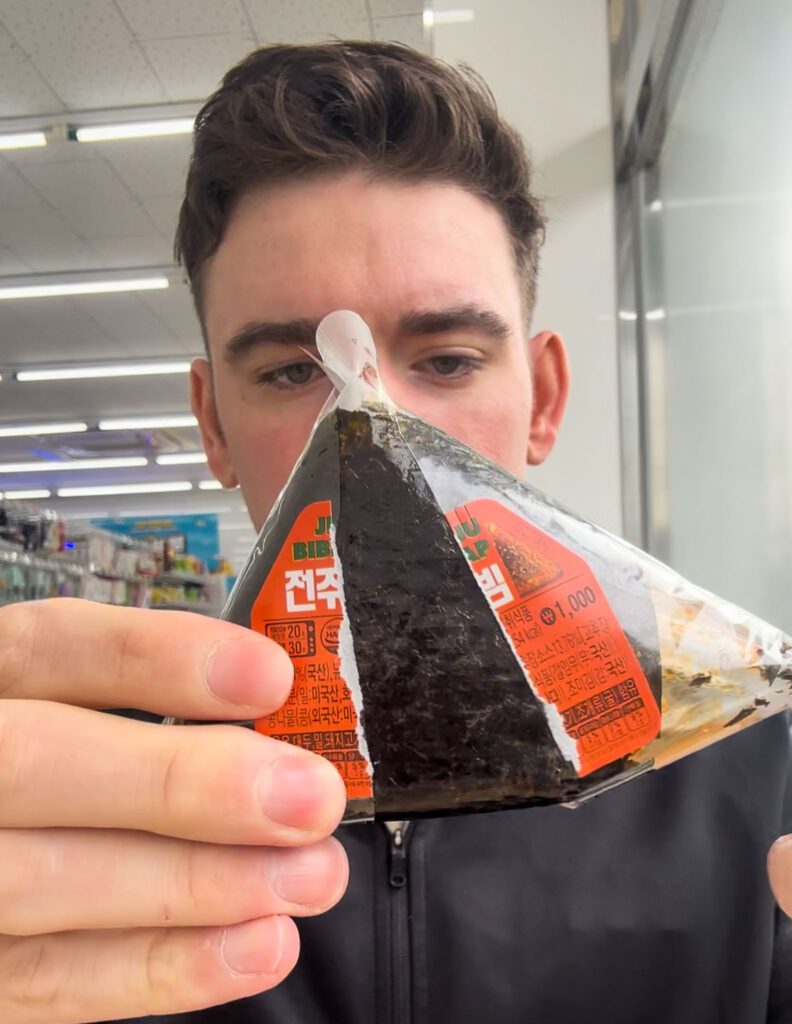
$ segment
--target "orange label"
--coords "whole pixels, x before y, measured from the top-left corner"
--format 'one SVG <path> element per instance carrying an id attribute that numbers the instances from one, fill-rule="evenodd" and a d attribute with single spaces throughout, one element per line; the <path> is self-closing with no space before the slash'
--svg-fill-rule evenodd
<path id="1" fill-rule="evenodd" d="M 580 776 L 585 775 L 638 749 L 658 736 L 661 715 L 638 660 L 590 567 L 585 560 L 545 533 L 490 499 L 475 500 L 450 512 L 447 517 L 472 570 L 525 669 L 536 695 L 559 711 L 565 732 L 577 744 Z"/>
<path id="2" fill-rule="evenodd" d="M 341 673 L 340 636 L 344 613 L 339 570 L 331 543 L 332 508 L 330 500 L 309 505 L 297 518 L 251 610 L 251 628 L 270 637 L 283 647 L 291 657 L 295 674 L 294 685 L 288 701 L 276 712 L 256 721 L 256 731 L 319 753 L 335 764 L 345 781 L 349 799 L 370 798 L 373 793 L 369 765 L 361 751 L 357 732 L 358 718 L 348 686 Z"/>

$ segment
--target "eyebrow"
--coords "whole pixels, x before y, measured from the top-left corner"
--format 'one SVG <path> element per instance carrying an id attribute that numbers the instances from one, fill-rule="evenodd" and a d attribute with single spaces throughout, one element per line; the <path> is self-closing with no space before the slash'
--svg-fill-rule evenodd
<path id="1" fill-rule="evenodd" d="M 510 333 L 509 325 L 498 313 L 476 304 L 462 304 L 445 308 L 411 311 L 400 318 L 398 324 L 398 334 L 413 336 L 428 336 L 464 330 L 480 332 L 496 340 L 504 340 Z M 315 347 L 319 319 L 301 318 L 282 322 L 261 321 L 247 324 L 228 341 L 224 350 L 224 358 L 231 363 L 239 362 L 257 347 L 275 344 L 306 347 Z"/>
<path id="2" fill-rule="evenodd" d="M 441 309 L 410 312 L 399 320 L 399 332 L 406 335 L 421 336 L 448 333 L 462 330 L 475 331 L 486 335 L 496 340 L 502 340 L 509 336 L 510 328 L 505 319 L 495 312 L 476 304 L 464 304 Z"/>
<path id="3" fill-rule="evenodd" d="M 261 346 L 276 344 L 315 347 L 317 329 L 320 321 L 307 318 L 281 322 L 262 321 L 247 324 L 228 341 L 224 350 L 224 358 L 230 362 L 238 362 L 255 349 Z"/>

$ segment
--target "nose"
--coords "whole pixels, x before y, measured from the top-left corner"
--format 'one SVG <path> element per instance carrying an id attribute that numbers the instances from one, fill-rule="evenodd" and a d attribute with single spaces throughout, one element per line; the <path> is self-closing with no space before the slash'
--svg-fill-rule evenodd
<path id="1" fill-rule="evenodd" d="M 406 377 L 406 368 L 397 366 L 388 356 L 386 352 L 378 352 L 377 370 L 381 385 L 389 399 L 396 404 L 405 408 L 410 409 L 410 392 L 409 383 Z"/>

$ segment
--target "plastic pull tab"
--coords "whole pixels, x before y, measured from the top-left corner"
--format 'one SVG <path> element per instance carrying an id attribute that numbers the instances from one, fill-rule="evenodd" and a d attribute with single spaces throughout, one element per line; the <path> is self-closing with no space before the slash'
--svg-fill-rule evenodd
<path id="1" fill-rule="evenodd" d="M 376 392 L 379 398 L 384 398 L 378 375 L 376 350 L 371 332 L 364 320 L 356 312 L 341 310 L 329 314 L 320 322 L 317 332 L 317 347 L 327 374 L 340 393 L 339 404 L 342 408 L 357 408 L 361 403 L 365 385 Z"/>

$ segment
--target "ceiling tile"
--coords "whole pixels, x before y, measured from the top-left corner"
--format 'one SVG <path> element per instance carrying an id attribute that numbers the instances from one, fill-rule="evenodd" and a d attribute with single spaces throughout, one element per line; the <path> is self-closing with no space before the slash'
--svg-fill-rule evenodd
<path id="1" fill-rule="evenodd" d="M 34 346 L 38 346 L 43 356 L 54 359 L 74 358 L 93 355 L 107 344 L 107 333 L 70 299 L 52 297 L 32 300 L 7 301 L 0 303 L 0 336 L 14 340 L 9 347 L 13 355 L 13 360 L 17 365 L 35 358 Z"/>
<path id="2" fill-rule="evenodd" d="M 423 17 L 423 5 L 422 0 L 369 0 L 371 11 L 374 18 L 386 17 L 400 15 L 418 14 Z"/>
<path id="3" fill-rule="evenodd" d="M 42 199 L 13 165 L 4 160 L 0 164 L 0 210 L 11 209 L 22 209 L 42 205 Z"/>
<path id="4" fill-rule="evenodd" d="M 428 50 L 422 16 L 417 15 L 383 18 L 374 20 L 374 31 L 376 39 L 384 41 L 401 42 L 418 50 L 423 51 Z"/>
<path id="5" fill-rule="evenodd" d="M 170 351 L 172 344 L 171 331 L 136 294 L 129 293 L 113 293 L 115 294 L 80 296 L 71 300 L 78 309 L 96 322 L 113 342 L 113 352 L 106 352 L 105 356 L 134 353 L 136 346 L 148 339 L 158 339 L 164 347 L 162 351 Z"/>
<path id="6" fill-rule="evenodd" d="M 92 238 L 90 244 L 104 268 L 138 267 L 170 264 L 172 260 L 172 247 L 161 235 L 153 233 L 139 236 L 131 235 L 120 237 L 113 236 L 102 238 Z"/>
<path id="7" fill-rule="evenodd" d="M 20 259 L 13 253 L 0 245 L 0 275 L 13 275 L 29 273 L 31 269 L 30 265 Z M 4 336 L 0 342 L 0 353 L 8 343 L 8 339 Z"/>
<path id="8" fill-rule="evenodd" d="M 170 375 L 166 377 L 148 377 L 93 381 L 74 381 L 67 384 L 56 383 L 20 384 L 15 380 L 7 390 L 2 382 L 2 418 L 6 421 L 22 420 L 35 414 L 55 420 L 76 419 L 97 419 L 130 411 L 140 415 L 164 411 L 188 411 L 187 375 Z M 79 438 L 75 436 L 72 442 L 79 446 Z M 42 365 L 47 361 L 39 359 L 38 363 Z"/>
<path id="9" fill-rule="evenodd" d="M 174 39 L 149 40 L 142 43 L 148 57 L 164 85 L 169 99 L 173 101 L 203 99 L 216 89 L 226 71 L 255 48 L 257 42 L 249 35 L 233 35 L 195 36 Z"/>
<path id="10" fill-rule="evenodd" d="M 35 322 L 35 318 L 25 314 L 26 303 L 5 301 L 0 304 L 0 337 L 2 341 L 0 348 L 0 362 L 6 365 L 15 365 L 30 359 L 30 345 L 42 340 L 48 345 L 52 345 L 52 338 L 45 336 Z"/>
<path id="11" fill-rule="evenodd" d="M 50 363 L 59 363 L 65 360 L 91 360 L 96 358 L 100 360 L 107 357 L 107 352 L 104 346 L 98 349 L 94 343 L 80 339 L 67 343 L 62 340 L 53 341 L 32 333 L 28 338 L 20 334 L 10 334 L 6 335 L 10 342 L 8 356 L 4 351 L 0 359 L 0 363 L 7 362 L 17 368 L 22 368 L 28 365 Z M 4 398 L 0 405 L 4 419 L 16 417 L 18 412 L 6 406 Z M 49 409 L 47 416 L 59 416 L 55 409 Z M 22 418 L 26 411 L 23 407 L 19 412 L 18 418 Z M 34 410 L 28 409 L 28 414 Z"/>
<path id="12" fill-rule="evenodd" d="M 9 53 L 19 49 L 9 33 L 0 24 L 0 53 Z"/>
<path id="13" fill-rule="evenodd" d="M 75 269 L 95 266 L 95 256 L 86 244 L 58 213 L 46 206 L 31 208 L 5 210 L 0 218 L 0 245 L 4 245 L 20 258 L 26 261 L 38 272 Z"/>
<path id="14" fill-rule="evenodd" d="M 47 84 L 27 56 L 19 52 L 3 53 L 0 62 L 0 116 L 7 117 L 53 113 L 64 109 L 63 103 Z"/>
<path id="15" fill-rule="evenodd" d="M 182 197 L 178 196 L 143 198 L 142 203 L 157 230 L 168 242 L 172 244 L 176 229 Z"/>
<path id="16" fill-rule="evenodd" d="M 243 0 L 247 9 L 259 40 L 263 43 L 274 42 L 288 42 L 303 43 L 336 37 L 343 38 L 371 38 L 365 0 L 324 0 L 322 4 L 284 3 L 280 0 Z"/>
<path id="17" fill-rule="evenodd" d="M 116 0 L 131 27 L 141 40 L 185 36 L 245 33 L 249 30 L 238 0 L 167 0 L 166 4 L 161 0 Z"/>
<path id="18" fill-rule="evenodd" d="M 190 291 L 185 284 L 160 291 L 141 293 L 139 297 L 157 316 L 160 321 L 165 322 L 173 335 L 188 344 L 188 350 L 196 354 L 203 349 L 200 327 L 194 308 Z"/>
<path id="19" fill-rule="evenodd" d="M 69 206 L 63 213 L 65 220 L 87 240 L 115 237 L 149 235 L 155 226 L 144 209 L 132 199 L 128 197 L 123 201 L 110 201 L 101 199 L 89 200 Z"/>
<path id="20" fill-rule="evenodd" d="M 0 0 L 0 19 L 31 58 L 40 72 L 69 108 L 78 109 L 159 102 L 165 99 L 161 86 L 117 8 L 107 0 Z"/>
<path id="21" fill-rule="evenodd" d="M 41 195 L 58 210 L 66 221 L 84 238 L 151 234 L 153 225 L 146 214 L 103 159 L 87 162 L 68 162 L 36 165 L 25 168 L 25 176 Z"/>
<path id="22" fill-rule="evenodd" d="M 106 202 L 129 200 L 129 194 L 104 160 L 93 160 L 88 162 L 59 162 L 25 167 L 21 172 L 30 184 L 53 206 L 64 209 L 72 205 L 93 201 Z"/>
<path id="23" fill-rule="evenodd" d="M 191 149 L 191 136 L 174 136 L 141 140 L 122 140 L 95 145 L 116 173 L 136 195 L 142 198 L 168 196 L 182 196 Z"/>

